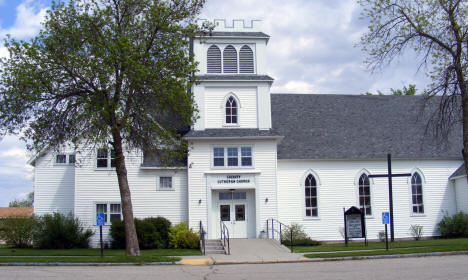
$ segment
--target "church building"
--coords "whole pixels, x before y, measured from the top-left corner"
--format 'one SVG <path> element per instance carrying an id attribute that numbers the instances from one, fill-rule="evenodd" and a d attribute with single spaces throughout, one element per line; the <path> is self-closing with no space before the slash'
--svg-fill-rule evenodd
<path id="1" fill-rule="evenodd" d="M 267 230 L 267 220 L 273 218 L 287 225 L 300 224 L 311 239 L 327 241 L 343 240 L 343 210 L 355 205 L 365 212 L 368 239 L 376 239 L 383 229 L 381 213 L 389 210 L 388 178 L 369 178 L 370 175 L 387 173 L 387 153 L 392 155 L 392 173 L 410 173 L 410 176 L 393 178 L 394 230 L 396 238 L 411 238 L 410 225 L 421 225 L 425 237 L 438 236 L 437 224 L 444 215 L 468 210 L 468 188 L 463 167 L 461 128 L 453 131 L 448 143 L 440 143 L 431 132 L 427 121 L 436 113 L 438 98 L 427 100 L 422 96 L 370 96 L 353 93 L 349 95 L 270 93 L 274 79 L 268 75 L 266 51 L 270 37 L 262 32 L 259 20 L 253 22 L 214 20 L 215 30 L 193 40 L 193 51 L 199 67 L 193 92 L 200 116 L 185 137 L 190 142 L 186 166 L 164 166 L 157 160 L 144 157 L 142 151 L 127 151 L 126 162 L 135 218 L 162 216 L 174 223 L 185 222 L 197 232 L 201 223 L 209 239 L 220 238 L 220 220 L 229 228 L 231 238 L 264 238 Z M 47 151 L 31 159 L 30 163 L 34 166 L 35 213 L 40 215 L 53 212 L 72 213 L 86 226 L 98 232 L 96 213 L 105 212 L 104 234 L 107 241 L 109 226 L 113 220 L 122 218 L 119 189 L 111 149 L 90 147 L 78 150 L 64 148 L 60 151 Z M 97 247 L 98 235 L 94 235 L 92 244 Z"/>

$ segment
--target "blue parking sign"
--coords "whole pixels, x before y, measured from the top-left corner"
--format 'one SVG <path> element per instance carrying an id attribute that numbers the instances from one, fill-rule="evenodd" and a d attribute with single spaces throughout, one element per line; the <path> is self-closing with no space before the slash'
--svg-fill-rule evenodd
<path id="1" fill-rule="evenodd" d="M 390 216 L 389 212 L 382 212 L 382 224 L 389 224 Z"/>
<path id="2" fill-rule="evenodd" d="M 105 225 L 105 217 L 104 213 L 96 213 L 96 223 L 98 226 L 102 226 Z"/>

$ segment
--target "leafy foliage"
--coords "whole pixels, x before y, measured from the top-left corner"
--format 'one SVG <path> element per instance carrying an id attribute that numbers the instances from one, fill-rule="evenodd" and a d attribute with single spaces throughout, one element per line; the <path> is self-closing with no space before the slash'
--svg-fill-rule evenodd
<path id="1" fill-rule="evenodd" d="M 149 217 L 151 218 L 139 219 L 134 219 L 140 249 L 156 249 L 169 248 L 169 232 L 171 225 L 170 221 L 162 217 Z M 119 220 L 114 220 L 110 228 L 110 233 L 112 240 L 111 247 L 115 249 L 122 249 L 126 247 L 125 238 L 125 231 L 123 221 Z"/>
<path id="2" fill-rule="evenodd" d="M 72 214 L 65 215 L 58 213 L 51 214 L 47 214 L 38 218 L 37 226 L 35 228 L 33 238 L 34 247 L 41 249 L 60 249 L 83 248 L 88 248 L 90 239 L 94 232 L 89 229 L 84 230 L 78 218 L 74 218 Z"/>
<path id="3" fill-rule="evenodd" d="M 17 248 L 24 248 L 31 247 L 32 245 L 34 228 L 36 227 L 37 219 L 33 216 L 29 217 L 9 217 L 4 219 L 0 219 L 0 240 L 5 241 L 6 245 L 11 246 Z"/>
<path id="4" fill-rule="evenodd" d="M 172 248 L 187 249 L 195 249 L 199 248 L 200 240 L 198 234 L 193 231 L 193 229 L 188 229 L 187 224 L 185 223 L 180 223 L 170 228 L 169 236 L 170 240 L 170 245 Z"/>
<path id="5" fill-rule="evenodd" d="M 9 203 L 9 207 L 31 207 L 33 206 L 34 198 L 34 192 L 30 192 L 25 199 L 21 200 L 17 200 L 17 199 L 14 200 Z"/>
<path id="6" fill-rule="evenodd" d="M 291 245 L 291 231 L 292 233 L 292 245 L 295 246 L 316 246 L 321 244 L 320 242 L 312 239 L 307 235 L 303 229 L 303 227 L 301 224 L 293 223 L 290 227 L 283 230 L 282 235 L 282 244 L 289 246 Z"/>
<path id="7" fill-rule="evenodd" d="M 410 95 L 416 95 L 417 92 L 416 85 L 412 84 L 409 84 L 409 87 L 405 86 L 401 89 L 396 89 L 390 88 L 390 91 L 391 95 L 397 96 Z M 376 94 L 374 95 L 384 95 L 384 93 L 383 92 L 378 90 Z M 373 95 L 375 94 L 371 92 L 367 92 L 363 95 Z"/>
<path id="8" fill-rule="evenodd" d="M 459 212 L 450 217 L 446 212 L 443 218 L 439 223 L 437 227 L 442 237 L 454 238 L 457 237 L 468 237 L 468 214 L 463 212 Z"/>

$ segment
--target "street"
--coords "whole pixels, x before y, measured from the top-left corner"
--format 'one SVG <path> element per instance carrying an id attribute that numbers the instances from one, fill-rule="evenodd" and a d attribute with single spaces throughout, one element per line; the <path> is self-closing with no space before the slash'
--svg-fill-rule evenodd
<path id="1" fill-rule="evenodd" d="M 246 265 L 185 266 L 181 265 L 163 266 L 130 266 L 108 267 L 72 267 L 68 266 L 56 267 L 26 267 L 22 266 L 16 267 L 0 267 L 0 279 L 65 279 L 69 280 L 80 279 L 110 279 L 114 280 L 125 279 L 172 279 L 221 279 L 225 280 L 234 279 L 361 279 L 410 279 L 414 280 L 421 279 L 427 280 L 432 279 L 467 279 L 468 271 L 468 255 L 459 255 L 457 256 L 387 259 L 331 262 L 297 263 Z"/>

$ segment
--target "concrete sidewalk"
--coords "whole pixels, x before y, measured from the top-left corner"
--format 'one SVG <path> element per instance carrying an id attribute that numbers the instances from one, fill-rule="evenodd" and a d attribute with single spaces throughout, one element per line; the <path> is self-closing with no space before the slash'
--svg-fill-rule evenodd
<path id="1" fill-rule="evenodd" d="M 229 255 L 215 254 L 196 257 L 183 257 L 180 263 L 192 265 L 213 264 L 245 263 L 259 263 L 282 262 L 295 262 L 305 260 L 304 255 L 300 253 L 291 253 L 289 249 L 282 245 L 277 240 L 269 239 L 230 239 L 231 254 Z"/>

